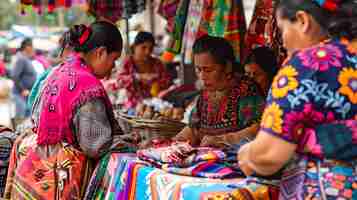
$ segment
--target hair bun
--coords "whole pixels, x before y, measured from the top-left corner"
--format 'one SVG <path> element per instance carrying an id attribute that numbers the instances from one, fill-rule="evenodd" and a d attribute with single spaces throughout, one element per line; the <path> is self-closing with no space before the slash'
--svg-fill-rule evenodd
<path id="1" fill-rule="evenodd" d="M 80 48 L 83 48 L 84 44 L 87 42 L 90 37 L 91 31 L 90 27 L 87 26 L 83 24 L 79 24 L 81 25 L 74 25 L 69 31 L 69 45 L 79 50 L 80 52 Z"/>
<path id="2" fill-rule="evenodd" d="M 357 19 L 357 1 L 347 0 L 343 1 L 341 1 L 340 5 L 334 13 L 334 15 L 330 21 L 328 28 L 329 32 L 334 34 L 347 36 L 352 38 L 356 37 L 357 31 L 357 27 L 356 23 Z"/>

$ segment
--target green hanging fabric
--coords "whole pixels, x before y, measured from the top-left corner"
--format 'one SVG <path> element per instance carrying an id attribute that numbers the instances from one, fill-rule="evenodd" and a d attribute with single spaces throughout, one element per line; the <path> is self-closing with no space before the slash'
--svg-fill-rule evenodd
<path id="1" fill-rule="evenodd" d="M 222 37 L 228 40 L 234 48 L 237 61 L 238 62 L 242 61 L 241 60 L 243 45 L 243 39 L 246 32 L 246 25 L 242 0 L 205 0 L 205 6 L 202 15 L 201 23 L 196 38 L 200 37 L 207 34 L 213 36 Z"/>
<path id="2" fill-rule="evenodd" d="M 177 54 L 181 53 L 181 49 L 183 40 L 183 35 L 187 17 L 188 7 L 189 9 L 190 0 L 182 0 L 180 3 L 179 7 L 176 14 L 175 19 L 174 29 L 172 33 L 171 34 L 171 39 L 169 47 L 166 50 L 172 53 Z"/>

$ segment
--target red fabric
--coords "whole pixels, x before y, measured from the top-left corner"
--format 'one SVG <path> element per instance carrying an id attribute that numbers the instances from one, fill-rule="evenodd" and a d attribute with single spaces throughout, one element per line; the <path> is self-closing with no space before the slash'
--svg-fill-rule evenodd
<path id="1" fill-rule="evenodd" d="M 154 72 L 157 76 L 148 81 L 143 81 L 136 77 L 138 73 L 134 61 L 132 57 L 127 57 L 123 62 L 123 64 L 117 76 L 117 84 L 115 89 L 125 89 L 127 93 L 127 102 L 124 103 L 125 108 L 135 108 L 137 104 L 146 98 L 150 98 L 151 96 L 150 90 L 153 83 L 158 83 L 161 91 L 169 87 L 169 84 L 171 79 L 169 75 L 161 61 L 153 57 L 153 63 L 152 67 L 154 68 Z"/>
<path id="2" fill-rule="evenodd" d="M 0 76 L 4 76 L 6 74 L 6 70 L 4 62 L 0 60 Z"/>

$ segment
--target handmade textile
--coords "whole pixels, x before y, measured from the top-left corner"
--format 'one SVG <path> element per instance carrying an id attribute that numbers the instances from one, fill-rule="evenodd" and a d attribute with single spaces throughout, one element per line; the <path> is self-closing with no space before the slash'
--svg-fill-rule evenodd
<path id="1" fill-rule="evenodd" d="M 37 135 L 31 131 L 20 136 L 15 143 L 11 155 L 8 176 L 4 198 L 9 199 L 81 199 L 85 191 L 85 187 L 90 177 L 91 168 L 91 164 L 84 154 L 67 144 L 63 143 L 59 143 L 48 150 L 47 146 L 41 146 L 37 144 Z"/>
<path id="2" fill-rule="evenodd" d="M 186 63 L 190 63 L 192 58 L 192 48 L 194 43 L 197 38 L 197 34 L 202 17 L 204 5 L 205 0 L 191 0 L 190 3 L 188 10 L 188 16 L 189 16 L 186 21 L 186 25 L 184 30 L 183 41 L 183 47 L 182 51 L 184 54 L 185 61 Z"/>
<path id="3" fill-rule="evenodd" d="M 103 17 L 109 20 L 114 23 L 115 23 L 120 19 L 125 18 L 123 19 L 128 19 L 132 17 L 133 15 L 144 11 L 145 9 L 146 4 L 146 0 L 108 0 L 105 1 L 101 0 L 88 0 L 89 10 L 89 12 L 93 15 L 97 17 Z"/>
<path id="4" fill-rule="evenodd" d="M 0 125 L 0 194 L 1 198 L 3 196 L 6 184 L 8 168 L 9 166 L 10 155 L 13 145 L 14 142 L 17 136 L 11 129 L 4 127 Z"/>
<path id="5" fill-rule="evenodd" d="M 27 102 L 27 106 L 32 110 L 34 102 L 36 102 L 36 100 L 39 96 L 41 91 L 44 84 L 43 84 L 44 82 L 52 71 L 53 71 L 53 68 L 50 68 L 48 69 L 38 77 L 32 88 L 29 96 L 28 97 Z"/>
<path id="6" fill-rule="evenodd" d="M 161 0 L 158 8 L 158 12 L 162 17 L 166 19 L 167 23 L 166 28 L 167 32 L 172 32 L 174 27 L 174 22 L 177 10 L 181 0 Z"/>
<path id="7" fill-rule="evenodd" d="M 329 161 L 325 158 L 335 159 L 348 155 L 351 151 L 340 151 L 349 145 L 344 142 L 350 141 L 350 145 L 356 145 L 355 134 L 356 130 L 355 123 L 349 123 L 348 120 L 354 121 L 357 113 L 357 94 L 356 90 L 357 64 L 357 55 L 355 50 L 347 39 L 332 39 L 323 42 L 313 47 L 298 51 L 292 57 L 280 70 L 273 82 L 261 123 L 262 131 L 298 145 L 297 150 L 300 156 L 297 163 L 301 160 L 308 160 L 304 163 L 317 162 L 320 167 L 330 165 L 329 170 L 345 177 L 343 181 L 345 185 L 336 186 L 327 176 L 322 176 L 327 170 L 320 170 L 319 179 L 308 177 L 309 164 L 297 166 L 297 170 L 286 170 L 287 175 L 283 176 L 287 183 L 281 185 L 281 199 L 301 198 L 310 196 L 317 197 L 325 195 L 327 199 L 336 199 L 340 194 L 333 192 L 337 188 L 343 188 L 350 195 L 356 181 L 348 177 L 356 177 L 356 170 L 351 162 L 355 161 L 355 157 L 349 157 L 347 164 L 339 164 L 340 162 Z M 338 121 L 345 121 L 345 127 L 351 130 L 342 135 L 347 141 L 336 140 L 337 137 L 328 136 L 336 139 L 329 139 L 316 133 L 315 128 L 324 124 L 334 123 Z M 308 186 L 319 187 L 321 180 L 325 184 L 332 184 L 323 190 L 315 190 L 309 191 Z M 346 168 L 348 174 L 343 172 L 342 168 Z M 318 167 L 312 167 L 312 171 L 316 171 Z M 297 183 L 293 187 L 288 183 Z M 335 144 L 335 148 L 330 147 Z M 327 163 L 335 163 L 331 165 Z"/>
<path id="8" fill-rule="evenodd" d="M 63 65 L 56 68 L 43 83 L 43 87 L 39 93 L 39 97 L 35 99 L 32 118 L 35 128 L 26 130 L 22 137 L 18 139 L 11 155 L 11 158 L 8 177 L 12 177 L 7 182 L 6 198 L 15 199 L 22 199 L 26 198 L 35 199 L 81 199 L 83 196 L 88 176 L 92 170 L 88 167 L 88 157 L 95 158 L 99 157 L 113 145 L 122 144 L 120 140 L 116 141 L 113 135 L 121 133 L 116 129 L 117 125 L 113 116 L 110 104 L 105 104 L 106 98 L 105 93 L 98 95 L 92 92 L 98 87 L 100 91 L 104 90 L 100 83 L 90 72 L 87 66 L 77 55 L 66 60 Z M 60 107 L 55 107 L 55 111 L 62 111 L 62 115 L 57 115 L 57 118 L 49 118 L 42 113 L 53 111 L 55 105 Z M 52 143 L 45 140 L 44 143 L 39 142 L 39 136 L 51 137 L 49 139 L 56 139 L 57 143 Z M 65 127 L 66 123 L 71 128 L 65 138 L 62 130 L 56 133 L 61 127 Z M 37 128 L 42 124 L 47 131 L 48 125 L 52 125 L 49 132 L 37 132 L 44 129 Z M 89 89 L 82 85 L 86 83 L 93 88 Z M 65 100 L 68 105 L 63 106 Z M 72 94 L 71 98 L 65 95 Z M 31 131 L 36 130 L 37 134 Z M 85 92 L 80 90 L 85 88 Z M 54 95 L 49 98 L 48 95 Z M 72 144 L 68 143 L 72 140 Z M 47 120 L 45 123 L 43 119 Z"/>
<path id="9" fill-rule="evenodd" d="M 291 199 L 297 196 L 303 199 L 315 198 L 320 199 L 324 197 L 329 200 L 338 199 L 355 199 L 357 196 L 356 189 L 357 189 L 356 185 L 357 181 L 356 177 L 357 173 L 355 169 L 356 163 L 357 162 L 345 163 L 338 161 L 312 159 L 312 158 L 300 156 L 294 159 L 289 165 L 283 173 L 280 188 L 280 194 L 279 199 Z"/>
<path id="10" fill-rule="evenodd" d="M 203 91 L 196 102 L 189 121 L 189 127 L 199 129 L 200 135 L 195 136 L 201 139 L 205 135 L 220 135 L 227 133 L 236 132 L 247 127 L 248 127 L 254 123 L 259 122 L 264 105 L 264 99 L 259 93 L 256 84 L 254 83 L 248 78 L 244 76 L 236 77 L 237 82 L 235 82 L 232 88 L 217 103 L 209 99 L 209 94 L 207 91 Z"/>
<path id="11" fill-rule="evenodd" d="M 278 181 L 270 181 L 249 177 L 242 181 L 234 184 L 229 187 L 236 188 L 232 191 L 228 191 L 212 192 L 203 193 L 201 197 L 202 200 L 253 200 L 257 199 L 268 200 L 277 200 L 279 195 Z"/>
<path id="12" fill-rule="evenodd" d="M 137 152 L 138 158 L 149 163 L 155 167 L 161 168 L 161 169 L 170 173 L 189 176 L 196 177 L 217 178 L 221 178 L 237 176 L 242 175 L 239 171 L 235 171 L 233 167 L 231 167 L 225 162 L 227 158 L 226 154 L 222 151 L 217 149 L 201 147 L 199 148 L 193 148 L 186 143 L 174 143 L 167 147 L 156 148 L 152 148 L 141 150 Z"/>
<path id="13" fill-rule="evenodd" d="M 188 9 L 190 4 L 190 0 L 181 0 L 177 10 L 176 15 L 174 21 L 173 29 L 170 33 L 170 40 L 167 48 L 166 51 L 171 53 L 174 54 L 180 54 L 181 52 L 183 40 L 183 35 L 188 15 Z"/>
<path id="14" fill-rule="evenodd" d="M 241 60 L 243 45 L 243 40 L 246 30 L 246 25 L 243 7 L 241 0 L 204 0 L 204 6 L 199 28 L 196 38 L 200 37 L 207 34 L 212 36 L 223 37 L 229 41 L 234 49 L 237 61 L 240 62 Z"/>
<path id="15" fill-rule="evenodd" d="M 70 144 L 74 144 L 73 132 L 71 128 L 71 120 L 73 116 L 73 111 L 77 109 L 85 103 L 94 99 L 103 99 L 103 102 L 106 106 L 109 115 L 114 119 L 111 104 L 101 83 L 91 72 L 91 70 L 78 55 L 75 55 L 69 59 L 61 66 L 56 69 L 48 79 L 44 87 L 44 91 L 41 95 L 42 106 L 39 121 L 35 128 L 35 132 L 39 135 L 38 140 L 38 144 L 55 144 L 61 141 L 65 141 Z"/>
<path id="16" fill-rule="evenodd" d="M 123 15 L 123 0 L 111 0 L 107 1 L 99 0 L 88 0 L 89 10 L 89 12 L 95 16 L 101 17 L 105 17 L 105 18 L 110 20 L 111 22 L 116 23 Z"/>
<path id="17" fill-rule="evenodd" d="M 285 51 L 282 44 L 282 39 L 277 25 L 275 16 L 274 9 L 277 3 L 275 0 L 257 0 L 256 3 L 252 19 L 244 39 L 244 60 L 249 56 L 252 50 L 257 47 L 264 46 L 269 47 L 274 50 L 278 58 L 279 64 L 286 58 Z"/>
<path id="18" fill-rule="evenodd" d="M 178 166 L 186 166 L 191 164 L 193 163 L 189 161 L 194 161 L 194 157 L 197 150 L 192 147 L 187 143 L 181 142 L 177 142 L 179 143 L 173 143 L 167 146 L 158 148 L 156 147 L 140 150 L 137 153 L 138 157 L 144 160 L 150 160 L 157 163 L 157 166 L 160 166 L 164 164 L 172 164 Z"/>
<path id="19" fill-rule="evenodd" d="M 230 193 L 236 188 L 240 186 L 241 179 L 212 179 L 182 176 L 168 173 L 159 169 L 146 166 L 143 162 L 135 159 L 135 154 L 128 154 L 114 153 L 107 157 L 107 168 L 101 171 L 104 178 L 99 178 L 99 165 L 92 177 L 91 184 L 95 180 L 101 180 L 96 184 L 100 187 L 90 187 L 87 191 L 86 199 L 95 199 L 142 200 L 181 200 L 185 199 L 196 200 L 200 200 L 207 194 L 222 192 Z M 258 183 L 256 183 L 254 187 L 258 188 Z M 248 188 L 253 187 L 251 184 Z"/>
<path id="20" fill-rule="evenodd" d="M 191 49 L 195 40 L 204 35 L 208 35 L 227 38 L 226 39 L 230 42 L 234 49 L 237 61 L 241 61 L 242 40 L 244 36 L 246 29 L 245 19 L 243 10 L 242 1 L 230 0 L 194 0 L 190 1 L 182 0 L 175 19 L 175 27 L 171 37 L 172 41 L 167 50 L 175 54 L 184 53 L 185 58 L 185 62 L 192 63 L 192 53 Z"/>
<path id="21" fill-rule="evenodd" d="M 151 58 L 150 61 L 152 64 L 153 73 L 139 73 L 136 65 L 135 64 L 134 59 L 130 56 L 124 60 L 121 68 L 116 77 L 117 79 L 117 83 L 114 87 L 114 90 L 124 89 L 126 97 L 126 99 L 123 103 L 125 108 L 135 108 L 137 104 L 143 100 L 143 99 L 152 97 L 151 90 L 154 83 L 158 85 L 160 89 L 165 89 L 169 87 L 170 81 L 170 77 L 163 64 L 161 61 L 155 58 Z M 144 76 L 149 77 L 145 79 L 141 77 Z"/>

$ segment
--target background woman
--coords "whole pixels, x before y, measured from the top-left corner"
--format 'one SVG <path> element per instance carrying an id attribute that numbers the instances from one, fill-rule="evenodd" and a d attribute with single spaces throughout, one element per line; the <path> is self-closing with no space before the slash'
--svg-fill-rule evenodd
<path id="1" fill-rule="evenodd" d="M 152 97 L 158 95 L 160 91 L 168 88 L 170 83 L 170 78 L 162 62 L 156 58 L 152 57 L 153 49 L 155 45 L 155 40 L 152 34 L 147 32 L 139 32 L 136 37 L 133 45 L 132 46 L 132 55 L 128 56 L 123 62 L 123 64 L 119 71 L 117 78 L 118 83 L 116 89 L 124 89 L 125 93 L 126 99 L 123 103 L 125 108 L 135 108 L 137 104 L 141 102 L 143 99 Z"/>
<path id="2" fill-rule="evenodd" d="M 196 41 L 193 47 L 193 54 L 194 62 L 197 74 L 200 80 L 203 84 L 204 88 L 196 102 L 190 118 L 189 126 L 176 136 L 176 140 L 187 140 L 194 146 L 221 146 L 222 143 L 233 144 L 238 143 L 242 138 L 255 136 L 257 129 L 257 123 L 260 119 L 262 109 L 264 105 L 264 99 L 259 93 L 257 87 L 252 80 L 247 77 L 240 74 L 235 64 L 235 58 L 233 48 L 225 39 L 211 36 L 203 36 Z"/>
<path id="3" fill-rule="evenodd" d="M 113 142 L 114 135 L 121 133 L 114 118 L 111 104 L 100 81 L 103 78 L 109 74 L 114 66 L 114 61 L 120 57 L 122 48 L 122 41 L 120 31 L 113 25 L 106 22 L 95 22 L 89 27 L 82 25 L 75 26 L 69 30 L 70 46 L 74 47 L 75 54 L 67 59 L 64 63 L 54 69 L 45 81 L 39 95 L 34 104 L 33 114 L 34 128 L 21 135 L 16 141 L 11 156 L 7 183 L 5 194 L 5 199 L 22 199 L 26 198 L 37 199 L 82 199 L 87 181 L 91 173 L 90 159 L 96 160 L 104 153 L 108 151 Z"/>
<path id="4" fill-rule="evenodd" d="M 275 54 L 270 48 L 266 47 L 258 47 L 253 50 L 251 54 L 247 59 L 247 61 L 244 67 L 244 68 L 246 75 L 250 77 L 255 80 L 258 85 L 259 85 L 262 92 L 266 97 L 272 83 L 273 79 L 276 74 L 278 70 L 278 66 L 277 59 Z"/>
<path id="5" fill-rule="evenodd" d="M 276 14 L 279 26 L 281 30 L 285 48 L 292 54 L 290 59 L 280 70 L 274 80 L 263 117 L 259 134 L 254 141 L 243 146 L 239 152 L 239 165 L 248 175 L 254 172 L 263 175 L 269 175 L 274 173 L 290 162 L 284 171 L 280 188 L 280 199 L 356 199 L 356 182 L 357 132 L 356 116 L 357 110 L 357 51 L 350 41 L 356 40 L 357 5 L 356 1 L 346 0 L 337 1 L 331 0 L 322 1 L 314 0 L 283 0 L 278 6 Z"/>

